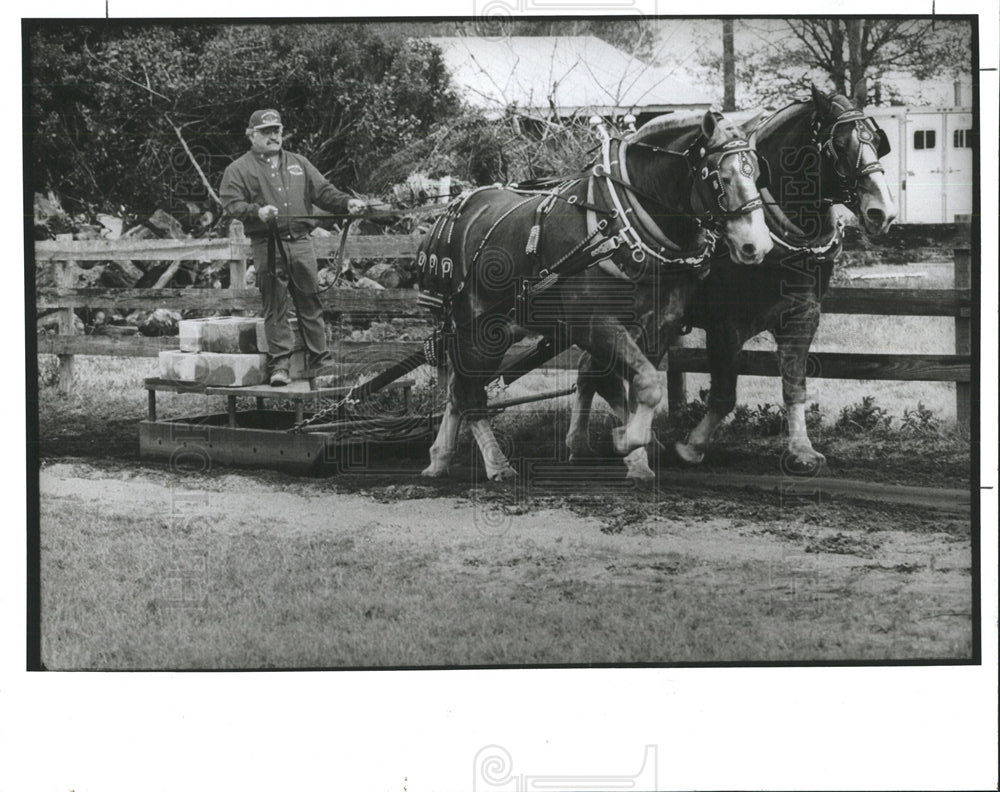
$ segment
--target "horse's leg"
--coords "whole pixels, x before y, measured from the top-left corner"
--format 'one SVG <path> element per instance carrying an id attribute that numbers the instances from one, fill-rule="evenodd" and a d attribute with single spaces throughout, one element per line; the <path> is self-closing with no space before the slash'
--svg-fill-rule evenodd
<path id="1" fill-rule="evenodd" d="M 636 409 L 624 427 L 613 429 L 612 440 L 616 452 L 623 457 L 633 450 L 650 442 L 652 418 L 656 407 L 661 401 L 663 391 L 658 372 L 623 326 L 617 321 L 607 318 L 595 318 L 581 335 L 579 345 L 591 352 L 596 362 L 609 361 L 608 370 L 613 373 L 621 372 L 626 375 L 635 394 Z"/>
<path id="2" fill-rule="evenodd" d="M 626 478 L 640 480 L 654 480 L 656 476 L 649 464 L 650 455 L 658 453 L 660 443 L 650 431 L 650 441 L 647 445 L 636 448 L 625 456 L 623 460 L 627 469 Z M 629 399 L 630 409 L 634 412 L 637 408 L 634 389 L 630 388 L 629 393 Z"/>
<path id="3" fill-rule="evenodd" d="M 681 461 L 690 464 L 700 464 L 703 460 L 705 451 L 716 428 L 735 407 L 738 376 L 738 356 L 744 341 L 744 335 L 735 325 L 725 323 L 706 328 L 706 342 L 711 380 L 708 410 L 697 426 L 692 430 L 684 443 L 675 443 L 675 450 Z"/>
<path id="4" fill-rule="evenodd" d="M 589 443 L 589 418 L 595 393 L 599 393 L 608 404 L 620 423 L 624 423 L 627 417 L 625 406 L 624 387 L 620 374 L 607 369 L 602 370 L 589 353 L 584 353 L 579 364 L 576 396 L 572 409 L 570 426 L 567 434 L 566 445 L 570 452 L 570 462 L 583 457 L 593 457 L 594 453 Z"/>
<path id="5" fill-rule="evenodd" d="M 772 331 L 778 346 L 779 367 L 782 378 L 783 395 L 789 427 L 788 450 L 783 466 L 788 472 L 807 475 L 814 473 L 825 463 L 825 457 L 813 448 L 807 432 L 805 416 L 807 357 L 820 319 L 820 306 L 817 300 L 811 299 L 795 303 L 795 307 L 782 313 L 777 326 Z"/>
<path id="6" fill-rule="evenodd" d="M 458 408 L 468 421 L 470 429 L 475 439 L 483 459 L 487 475 L 490 480 L 503 480 L 516 478 L 517 473 L 510 465 L 494 434 L 485 410 L 486 404 L 485 382 L 478 378 L 459 380 L 456 391 Z"/>
<path id="7" fill-rule="evenodd" d="M 488 478 L 495 481 L 514 479 L 518 475 L 507 459 L 495 437 L 488 419 L 483 417 L 469 420 L 470 429 L 482 454 Z"/>
<path id="8" fill-rule="evenodd" d="M 593 457 L 594 453 L 589 442 L 589 422 L 593 399 L 597 389 L 596 382 L 593 372 L 593 359 L 587 352 L 581 356 L 578 366 L 577 386 L 571 413 L 570 423 L 565 442 L 571 462 L 582 457 Z"/>
<path id="9" fill-rule="evenodd" d="M 516 471 L 511 467 L 494 434 L 488 420 L 486 386 L 495 375 L 502 362 L 504 354 L 509 346 L 511 335 L 500 331 L 490 332 L 498 326 L 482 320 L 482 324 L 474 323 L 470 334 L 460 333 L 457 338 L 456 355 L 455 404 L 459 412 L 467 421 L 482 455 L 487 475 L 490 480 L 503 480 L 517 477 Z"/>
<path id="10" fill-rule="evenodd" d="M 445 477 L 448 473 L 448 469 L 456 447 L 458 434 L 461 423 L 461 416 L 455 404 L 455 372 L 453 367 L 448 378 L 446 406 L 436 439 L 430 450 L 430 465 L 422 471 L 421 475 L 429 477 Z"/>
<path id="11" fill-rule="evenodd" d="M 594 395 L 597 391 L 597 384 L 593 375 L 594 359 L 584 351 L 577 368 L 576 373 L 576 393 L 573 398 L 573 407 L 569 419 L 569 429 L 566 433 L 566 447 L 569 451 L 569 461 L 573 462 L 580 457 L 590 457 L 594 455 L 594 451 L 590 446 L 589 430 L 590 426 L 590 409 L 594 403 Z"/>
<path id="12" fill-rule="evenodd" d="M 695 281 L 674 286 L 669 292 L 666 305 L 652 314 L 658 320 L 654 330 L 647 326 L 643 335 L 645 342 L 643 351 L 657 371 L 669 347 L 674 341 L 680 331 L 687 305 L 692 293 L 697 286 Z M 627 478 L 649 480 L 655 479 L 655 474 L 648 461 L 663 450 L 663 446 L 651 431 L 649 444 L 644 448 L 637 448 L 626 456 L 624 461 L 628 469 Z M 631 410 L 636 410 L 636 391 L 630 388 L 629 395 L 629 406 Z"/>

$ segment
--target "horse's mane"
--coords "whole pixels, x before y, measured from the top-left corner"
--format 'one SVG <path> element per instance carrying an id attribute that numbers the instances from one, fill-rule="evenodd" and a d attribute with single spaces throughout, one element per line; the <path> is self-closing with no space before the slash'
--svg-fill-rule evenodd
<path id="1" fill-rule="evenodd" d="M 812 96 L 794 101 L 776 111 L 761 122 L 756 129 L 758 136 L 769 134 L 778 126 L 789 121 L 792 116 L 808 108 L 819 114 L 821 122 L 825 122 L 842 113 L 855 107 L 852 101 L 847 97 L 841 94 L 820 94 L 823 101 L 818 104 Z"/>
<path id="2" fill-rule="evenodd" d="M 643 141 L 647 142 L 653 138 L 669 132 L 673 135 L 682 134 L 699 126 L 705 113 L 704 112 L 671 113 L 658 116 L 649 121 L 626 139 L 630 143 Z"/>
<path id="3" fill-rule="evenodd" d="M 699 130 L 706 111 L 690 111 L 682 113 L 670 113 L 653 118 L 626 139 L 628 143 L 644 142 L 651 143 L 664 137 L 675 140 L 682 136 Z M 727 140 L 745 137 L 742 130 L 730 119 L 720 113 L 713 113 L 717 126 L 716 136 L 721 135 Z"/>

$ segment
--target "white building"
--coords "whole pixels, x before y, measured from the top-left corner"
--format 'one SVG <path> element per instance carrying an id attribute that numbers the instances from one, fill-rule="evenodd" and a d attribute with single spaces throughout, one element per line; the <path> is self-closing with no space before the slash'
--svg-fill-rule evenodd
<path id="1" fill-rule="evenodd" d="M 631 112 L 642 122 L 648 117 L 679 109 L 708 109 L 712 102 L 711 90 L 674 69 L 650 66 L 594 36 L 519 36 L 499 38 L 456 37 L 433 37 L 426 39 L 440 48 L 454 83 L 465 101 L 489 114 L 500 115 L 510 108 L 549 118 L 596 114 L 615 117 Z"/>
<path id="2" fill-rule="evenodd" d="M 887 132 L 893 151 L 882 160 L 887 179 L 899 206 L 898 222 L 911 223 L 955 222 L 958 217 L 971 215 L 973 208 L 973 147 L 976 143 L 972 137 L 973 117 L 970 107 L 870 107 L 865 110 Z"/>

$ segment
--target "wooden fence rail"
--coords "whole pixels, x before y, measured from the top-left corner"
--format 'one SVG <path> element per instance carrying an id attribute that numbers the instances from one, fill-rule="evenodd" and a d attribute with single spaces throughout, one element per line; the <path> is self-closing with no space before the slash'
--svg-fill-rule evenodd
<path id="1" fill-rule="evenodd" d="M 256 312 L 262 307 L 257 289 L 160 288 L 130 289 L 75 288 L 71 281 L 71 261 L 159 260 L 230 261 L 230 283 L 242 285 L 251 250 L 240 225 L 234 223 L 230 238 L 214 240 L 43 241 L 35 244 L 35 261 L 54 267 L 54 286 L 38 288 L 35 303 L 39 310 L 59 309 L 59 334 L 38 337 L 38 351 L 60 356 L 60 387 L 67 391 L 72 387 L 73 355 L 156 356 L 159 352 L 178 348 L 177 337 L 74 335 L 73 308 L 156 309 Z M 812 353 L 808 376 L 847 379 L 945 381 L 956 382 L 958 421 L 969 420 L 971 399 L 971 257 L 969 247 L 954 248 L 955 289 L 832 288 L 824 299 L 824 313 L 953 317 L 956 322 L 954 355 Z M 332 289 L 322 294 L 325 309 L 357 317 L 425 317 L 414 290 L 360 290 Z M 413 257 L 420 239 L 418 235 L 350 236 L 344 254 L 355 259 Z M 672 348 L 665 357 L 671 402 L 684 401 L 684 372 L 707 372 L 707 355 L 704 349 Z M 339 342 L 332 352 L 341 360 L 355 360 L 359 354 L 388 363 L 418 348 L 418 342 Z M 775 377 L 779 374 L 776 354 L 770 352 L 744 351 L 740 357 L 740 373 Z M 315 238 L 317 256 L 332 257 L 339 241 L 337 237 Z M 570 350 L 546 364 L 543 368 L 569 368 L 575 365 L 580 353 Z"/>

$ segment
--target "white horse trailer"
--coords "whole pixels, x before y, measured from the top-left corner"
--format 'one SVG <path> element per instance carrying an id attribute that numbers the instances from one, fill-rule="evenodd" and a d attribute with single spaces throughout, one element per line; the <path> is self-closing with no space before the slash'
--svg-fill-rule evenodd
<path id="1" fill-rule="evenodd" d="M 865 111 L 887 132 L 893 151 L 882 160 L 890 186 L 899 206 L 898 223 L 949 223 L 968 218 L 973 208 L 973 118 L 971 109 L 966 107 L 868 107 Z"/>

